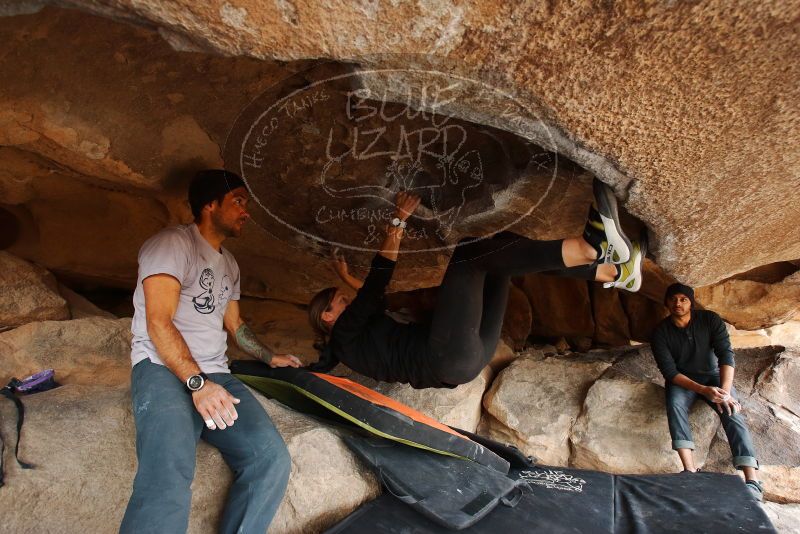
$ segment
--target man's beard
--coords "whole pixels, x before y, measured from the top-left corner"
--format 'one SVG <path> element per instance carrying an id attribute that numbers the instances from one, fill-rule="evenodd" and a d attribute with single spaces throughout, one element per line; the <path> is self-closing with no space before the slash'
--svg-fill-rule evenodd
<path id="1" fill-rule="evenodd" d="M 237 237 L 241 234 L 241 228 L 236 226 L 235 224 L 227 224 L 219 215 L 215 214 L 212 217 L 212 221 L 214 224 L 215 230 L 220 234 L 226 237 L 226 238 Z"/>

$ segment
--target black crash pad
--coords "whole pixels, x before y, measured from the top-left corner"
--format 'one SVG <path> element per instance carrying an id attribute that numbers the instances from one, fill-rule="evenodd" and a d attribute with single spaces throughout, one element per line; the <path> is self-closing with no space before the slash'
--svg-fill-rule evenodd
<path id="1" fill-rule="evenodd" d="M 739 476 L 708 473 L 637 476 L 632 475 L 618 476 L 600 472 L 556 467 L 537 466 L 531 468 L 513 469 L 508 476 L 529 481 L 519 504 L 513 508 L 498 506 L 483 519 L 460 532 L 475 534 L 502 534 L 538 532 L 550 534 L 599 533 L 685 533 L 692 532 L 713 533 L 776 533 L 760 504 L 754 501 Z M 437 525 L 388 493 L 366 504 L 329 530 L 327 534 L 363 534 L 379 532 L 390 534 L 439 534 L 453 531 Z"/>
<path id="2" fill-rule="evenodd" d="M 383 485 L 393 496 L 435 522 L 448 528 L 460 530 L 473 525 L 501 503 L 511 506 L 520 498 L 522 491 L 510 477 L 493 469 L 469 460 L 433 453 L 381 438 L 349 435 L 344 437 L 345 443 L 366 463 L 371 466 Z"/>

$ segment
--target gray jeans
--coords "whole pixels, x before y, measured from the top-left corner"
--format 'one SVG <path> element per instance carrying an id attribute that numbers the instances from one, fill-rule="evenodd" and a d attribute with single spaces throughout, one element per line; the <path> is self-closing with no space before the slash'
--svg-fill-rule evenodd
<path id="1" fill-rule="evenodd" d="M 714 404 L 703 396 L 674 384 L 666 384 L 666 400 L 668 421 L 673 449 L 695 449 L 689 419 L 689 410 L 697 398 L 701 398 L 719 415 L 730 446 L 733 458 L 733 465 L 738 469 L 745 467 L 758 468 L 754 446 L 743 416 L 740 412 L 730 416 L 725 413 L 719 414 Z M 704 385 L 720 387 L 720 380 L 718 375 L 701 376 L 689 376 L 694 381 Z M 735 397 L 735 391 L 732 387 L 731 395 Z"/>
<path id="2" fill-rule="evenodd" d="M 238 379 L 227 373 L 213 373 L 208 377 L 242 401 L 236 406 L 238 418 L 233 426 L 223 430 L 208 430 L 194 406 L 190 395 L 178 378 L 164 366 L 145 360 L 135 365 L 132 371 L 132 400 L 135 423 L 138 466 L 131 497 L 120 528 L 120 533 L 178 533 L 187 531 L 191 498 L 190 486 L 194 477 L 197 442 L 201 437 L 219 450 L 234 474 L 234 480 L 219 527 L 221 533 L 265 533 L 286 491 L 290 469 L 290 458 L 285 443 L 260 404 Z"/>

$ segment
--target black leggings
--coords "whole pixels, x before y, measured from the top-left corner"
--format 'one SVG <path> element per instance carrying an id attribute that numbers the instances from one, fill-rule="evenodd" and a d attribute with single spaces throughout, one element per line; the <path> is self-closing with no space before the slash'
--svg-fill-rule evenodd
<path id="1" fill-rule="evenodd" d="M 477 240 L 469 238 L 460 241 L 449 263 L 438 293 L 438 300 L 433 314 L 428 345 L 431 357 L 430 369 L 440 382 L 452 385 L 467 383 L 476 377 L 492 358 L 500 338 L 510 287 L 510 277 L 536 272 L 594 280 L 596 272 L 596 264 L 566 268 L 562 258 L 562 240 L 536 241 L 508 232 L 504 232 L 487 239 Z"/>

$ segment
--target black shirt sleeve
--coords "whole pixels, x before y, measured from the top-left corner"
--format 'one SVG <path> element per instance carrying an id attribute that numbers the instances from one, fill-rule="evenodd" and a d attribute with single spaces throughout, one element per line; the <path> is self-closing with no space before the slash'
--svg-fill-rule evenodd
<path id="1" fill-rule="evenodd" d="M 710 311 L 709 322 L 709 330 L 711 345 L 718 361 L 718 366 L 727 365 L 735 368 L 734 353 L 732 349 L 728 333 L 724 323 L 718 314 Z"/>
<path id="2" fill-rule="evenodd" d="M 665 380 L 669 384 L 679 373 L 668 346 L 666 333 L 662 322 L 654 331 L 651 342 L 651 348 L 658 367 Z"/>
<path id="3" fill-rule="evenodd" d="M 385 308 L 385 291 L 392 277 L 396 262 L 377 253 L 372 261 L 370 270 L 362 286 L 358 291 L 356 296 L 339 317 L 334 326 L 333 335 L 339 339 L 348 338 L 359 334 L 367 323 L 370 317 L 378 313 L 383 313 Z"/>

